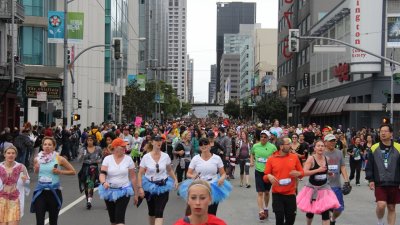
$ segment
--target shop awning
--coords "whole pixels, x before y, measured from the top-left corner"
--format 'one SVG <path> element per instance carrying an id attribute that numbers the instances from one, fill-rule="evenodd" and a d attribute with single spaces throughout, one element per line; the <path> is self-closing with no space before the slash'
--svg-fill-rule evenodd
<path id="1" fill-rule="evenodd" d="M 310 98 L 304 107 L 301 112 L 302 115 L 308 114 L 312 108 L 312 107 L 316 101 L 316 98 L 311 98 L 311 100 Z"/>
<path id="2" fill-rule="evenodd" d="M 334 98 L 321 100 L 316 101 L 316 102 L 314 106 L 311 111 L 311 116 L 321 116 L 338 115 L 342 113 L 344 105 L 346 104 L 350 96 L 351 95 L 345 95 L 347 96 L 342 96 Z M 308 104 L 308 102 L 304 108 L 303 107 L 302 113 L 306 108 Z M 313 105 L 315 101 L 316 100 L 314 100 Z"/>

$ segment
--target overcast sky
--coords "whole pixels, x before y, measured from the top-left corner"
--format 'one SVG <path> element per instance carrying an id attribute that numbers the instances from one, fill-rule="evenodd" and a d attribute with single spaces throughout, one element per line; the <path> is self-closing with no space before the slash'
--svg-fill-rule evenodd
<path id="1" fill-rule="evenodd" d="M 216 64 L 216 2 L 257 2 L 257 17 L 256 19 L 257 23 L 261 23 L 262 28 L 277 28 L 278 20 L 278 0 L 255 0 L 251 1 L 247 0 L 237 1 L 197 0 L 187 0 L 187 19 L 188 53 L 194 60 L 194 89 L 193 93 L 195 102 L 208 102 L 208 83 L 210 80 L 210 65 Z"/>

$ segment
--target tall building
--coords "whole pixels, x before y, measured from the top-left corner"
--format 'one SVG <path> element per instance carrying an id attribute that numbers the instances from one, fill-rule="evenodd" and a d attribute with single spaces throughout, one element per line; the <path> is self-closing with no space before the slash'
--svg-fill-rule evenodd
<path id="1" fill-rule="evenodd" d="M 139 44 L 139 60 L 137 72 L 139 74 L 146 74 L 147 79 L 148 81 L 161 80 L 167 82 L 168 80 L 167 71 L 164 70 L 168 67 L 168 19 L 175 16 L 169 14 L 168 2 L 164 0 L 159 0 L 145 1 L 139 1 L 139 37 L 143 37 L 147 39 Z"/>
<path id="2" fill-rule="evenodd" d="M 186 30 L 187 0 L 169 0 L 168 3 L 168 68 L 173 70 L 168 71 L 168 83 L 170 83 L 176 92 L 180 100 L 184 102 L 189 102 L 190 101 L 188 93 L 188 82 L 186 73 L 187 71 L 187 35 Z"/>
<path id="3" fill-rule="evenodd" d="M 217 75 L 216 70 L 216 66 L 215 64 L 210 66 L 210 80 L 208 88 L 208 103 L 211 104 L 215 103 L 216 97 L 216 81 Z"/>
<path id="4" fill-rule="evenodd" d="M 230 100 L 234 100 L 237 104 L 239 100 L 240 88 L 239 78 L 240 76 L 240 54 L 224 53 L 222 56 L 220 65 L 221 69 L 220 87 L 223 87 L 219 95 L 219 104 L 226 104 Z"/>
<path id="5" fill-rule="evenodd" d="M 193 87 L 194 71 L 194 59 L 190 58 L 188 54 L 187 59 L 188 59 L 187 68 L 187 75 L 188 91 L 188 95 L 189 103 L 194 103 Z"/>
<path id="6" fill-rule="evenodd" d="M 216 61 L 217 68 L 216 91 L 218 92 L 222 91 L 221 80 L 221 71 L 220 67 L 221 63 L 221 59 L 224 52 L 224 34 L 235 34 L 239 33 L 239 28 L 240 24 L 255 24 L 256 20 L 256 3 L 232 2 L 218 2 L 217 5 L 217 38 L 216 36 L 217 62 Z M 216 94 L 216 98 L 218 98 L 218 94 Z"/>
<path id="7" fill-rule="evenodd" d="M 24 90 L 25 70 L 24 65 L 20 63 L 21 57 L 19 53 L 20 45 L 18 42 L 18 28 L 25 20 L 26 13 L 24 7 L 20 1 L 4 0 L 0 2 L 0 82 L 0 93 L 1 97 L 0 102 L 0 128 L 1 132 L 5 127 L 20 127 L 24 119 L 23 115 L 20 119 L 20 113 L 25 111 L 25 98 Z M 14 78 L 12 78 L 12 62 L 16 62 L 14 64 Z M 14 26 L 12 26 L 12 18 L 14 14 Z M 14 7 L 11 5 L 14 1 Z"/>
<path id="8" fill-rule="evenodd" d="M 288 93 L 288 88 L 295 89 L 295 92 L 291 91 L 292 95 L 288 95 L 290 99 L 289 104 L 289 109 L 291 117 L 288 123 L 292 124 L 303 123 L 305 118 L 301 118 L 301 112 L 302 108 L 307 102 L 309 95 L 308 83 L 310 71 L 310 57 L 311 49 L 308 41 L 300 41 L 299 53 L 290 53 L 288 47 L 288 39 L 289 29 L 293 29 L 298 28 L 300 31 L 300 35 L 306 36 L 310 33 L 310 29 L 334 7 L 342 0 L 320 1 L 303 0 L 295 1 L 289 1 L 279 0 L 278 25 L 278 61 L 277 65 L 278 91 L 280 93 Z M 285 96 L 281 98 L 286 98 L 286 94 Z"/>
<path id="9" fill-rule="evenodd" d="M 255 89 L 253 92 L 257 93 L 262 96 L 274 93 L 277 89 L 277 79 L 276 75 L 277 67 L 277 54 L 276 54 L 278 46 L 277 45 L 277 29 L 256 29 L 255 34 L 254 59 L 254 85 Z"/>

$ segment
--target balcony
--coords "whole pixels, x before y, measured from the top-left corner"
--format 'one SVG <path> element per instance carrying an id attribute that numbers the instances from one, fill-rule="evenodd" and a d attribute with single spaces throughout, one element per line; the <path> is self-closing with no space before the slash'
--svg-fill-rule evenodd
<path id="1" fill-rule="evenodd" d="M 11 63 L 3 63 L 5 64 L 0 64 L 0 80 L 6 80 L 11 78 Z M 15 63 L 15 72 L 14 74 L 15 78 L 21 79 L 25 79 L 25 68 L 24 64 L 19 63 Z"/>
<path id="2" fill-rule="evenodd" d="M 16 1 L 15 4 L 14 13 L 15 11 L 14 17 L 16 25 L 17 24 L 22 24 L 25 19 L 25 13 L 24 6 L 20 2 L 16 0 L 1 0 L 0 3 L 0 21 L 6 22 L 7 23 L 11 23 L 12 15 L 12 2 L 15 1 Z"/>

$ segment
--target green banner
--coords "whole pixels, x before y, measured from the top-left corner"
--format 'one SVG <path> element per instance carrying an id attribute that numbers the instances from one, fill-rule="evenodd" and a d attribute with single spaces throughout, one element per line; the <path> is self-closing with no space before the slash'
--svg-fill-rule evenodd
<path id="1" fill-rule="evenodd" d="M 145 91 L 146 81 L 146 74 L 138 74 L 137 77 L 137 83 L 139 86 L 139 90 L 144 91 Z"/>
<path id="2" fill-rule="evenodd" d="M 84 13 L 78 12 L 68 12 L 67 20 L 67 24 L 68 40 L 73 43 L 78 43 L 82 41 L 83 40 L 84 28 Z"/>

